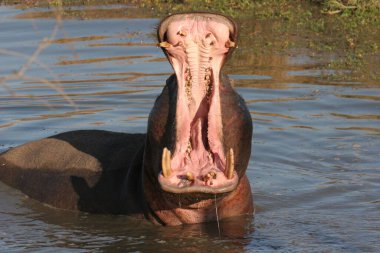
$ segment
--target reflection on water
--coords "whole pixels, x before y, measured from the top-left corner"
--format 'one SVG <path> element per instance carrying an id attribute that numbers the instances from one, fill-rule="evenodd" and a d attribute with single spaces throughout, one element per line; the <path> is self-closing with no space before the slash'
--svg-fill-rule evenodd
<path id="1" fill-rule="evenodd" d="M 167 252 L 175 247 L 184 252 L 214 251 L 223 252 L 260 251 L 301 252 L 340 252 L 379 251 L 380 223 L 380 177 L 379 173 L 380 159 L 380 84 L 364 80 L 352 82 L 331 82 L 323 76 L 335 71 L 323 69 L 328 58 L 315 58 L 304 49 L 294 50 L 288 53 L 262 52 L 253 46 L 258 37 L 270 24 L 251 23 L 250 19 L 241 21 L 244 33 L 235 55 L 225 68 L 238 91 L 246 100 L 254 122 L 253 152 L 248 173 L 254 192 L 257 209 L 256 217 L 243 217 L 222 221 L 220 233 L 215 223 L 170 228 L 158 227 L 129 217 L 68 212 L 49 208 L 25 197 L 18 192 L 0 183 L 0 251 L 58 250 L 63 251 L 110 251 L 115 252 L 148 251 Z M 50 40 L 51 44 L 38 58 L 38 64 L 32 64 L 25 74 L 31 79 L 9 80 L 6 84 L 11 90 L 11 94 L 3 84 L 0 88 L 0 150 L 56 133 L 76 129 L 102 129 L 127 132 L 145 132 L 147 116 L 171 69 L 160 50 L 155 45 L 154 30 L 159 20 L 148 18 L 139 10 L 128 8 L 107 8 L 86 10 L 75 7 L 66 13 L 66 19 L 56 38 Z M 1 22 L 0 27 L 0 78 L 19 70 L 44 37 L 48 37 L 55 24 L 50 10 L 20 10 L 10 7 L 0 7 Z M 63 88 L 72 105 L 61 94 L 44 83 L 42 79 Z"/>

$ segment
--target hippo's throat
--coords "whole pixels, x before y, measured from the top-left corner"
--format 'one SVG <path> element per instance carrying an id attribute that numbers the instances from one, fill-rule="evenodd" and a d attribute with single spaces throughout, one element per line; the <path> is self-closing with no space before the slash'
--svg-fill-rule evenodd
<path id="1" fill-rule="evenodd" d="M 227 18 L 218 15 L 202 14 L 181 15 L 181 18 L 171 17 L 170 22 L 163 22 L 159 28 L 163 36 L 160 45 L 164 50 L 175 71 L 177 79 L 177 95 L 175 125 L 175 140 L 174 151 L 164 147 L 162 154 L 162 172 L 159 176 L 159 182 L 163 190 L 176 193 L 200 192 L 207 193 L 222 193 L 234 190 L 238 182 L 238 176 L 234 169 L 234 154 L 233 149 L 223 146 L 223 132 L 220 90 L 220 70 L 231 47 L 235 46 L 233 39 L 234 26 Z"/>

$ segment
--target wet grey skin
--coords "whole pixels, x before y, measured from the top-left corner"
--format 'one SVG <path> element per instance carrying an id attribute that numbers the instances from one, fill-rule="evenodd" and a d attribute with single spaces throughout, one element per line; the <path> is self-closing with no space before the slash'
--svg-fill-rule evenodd
<path id="1" fill-rule="evenodd" d="M 149 116 L 147 134 L 131 134 L 92 130 L 71 131 L 28 143 L 11 149 L 0 155 L 0 179 L 5 183 L 20 190 L 28 196 L 49 205 L 58 208 L 98 213 L 109 213 L 133 215 L 146 218 L 156 224 L 171 225 L 198 223 L 253 213 L 254 209 L 250 185 L 245 174 L 251 153 L 252 119 L 243 99 L 236 93 L 227 77 L 221 73 L 221 68 L 237 44 L 237 26 L 230 18 L 217 14 L 196 12 L 190 13 L 174 14 L 162 20 L 157 31 L 159 43 L 176 73 L 167 79 L 162 92 L 158 97 Z"/>

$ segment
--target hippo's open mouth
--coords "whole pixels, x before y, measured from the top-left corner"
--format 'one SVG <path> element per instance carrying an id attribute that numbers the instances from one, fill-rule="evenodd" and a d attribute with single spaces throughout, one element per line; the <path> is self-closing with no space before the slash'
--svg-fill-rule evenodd
<path id="1" fill-rule="evenodd" d="M 222 193 L 234 190 L 238 183 L 238 175 L 234 168 L 234 149 L 223 146 L 223 131 L 228 131 L 228 129 L 223 130 L 220 93 L 220 70 L 230 49 L 235 47 L 236 33 L 236 28 L 234 23 L 226 17 L 216 14 L 193 13 L 187 14 L 172 15 L 163 21 L 160 26 L 158 32 L 160 43 L 175 71 L 177 79 L 177 96 L 175 121 L 176 137 L 174 151 L 165 147 L 162 152 L 162 171 L 158 177 L 159 182 L 163 190 L 176 193 L 202 192 L 207 193 Z"/>

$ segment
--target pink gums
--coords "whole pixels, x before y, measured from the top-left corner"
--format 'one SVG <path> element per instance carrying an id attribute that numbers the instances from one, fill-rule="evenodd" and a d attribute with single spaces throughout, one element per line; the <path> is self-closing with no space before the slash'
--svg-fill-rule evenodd
<path id="1" fill-rule="evenodd" d="M 199 16 L 171 22 L 167 27 L 166 36 L 167 40 L 172 46 L 166 48 L 171 63 L 176 73 L 178 89 L 176 111 L 176 143 L 171 162 L 172 175 L 167 178 L 160 177 L 160 181 L 167 185 L 180 186 L 186 173 L 192 173 L 195 179 L 190 183 L 194 186 L 201 186 L 224 187 L 237 180 L 237 175 L 232 179 L 227 179 L 224 174 L 226 160 L 222 142 L 223 131 L 222 126 L 220 98 L 219 90 L 220 82 L 219 78 L 221 66 L 228 50 L 226 43 L 229 39 L 229 28 L 225 25 L 215 21 L 207 17 Z M 204 176 L 212 170 L 217 176 L 212 180 L 204 180 Z"/>

